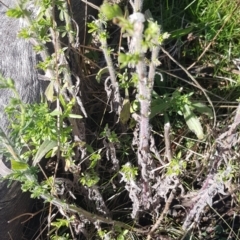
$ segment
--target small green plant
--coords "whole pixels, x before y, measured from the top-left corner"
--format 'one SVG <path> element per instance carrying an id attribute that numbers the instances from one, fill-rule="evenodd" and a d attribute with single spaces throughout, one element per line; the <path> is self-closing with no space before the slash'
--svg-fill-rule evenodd
<path id="1" fill-rule="evenodd" d="M 131 166 L 131 165 L 132 164 L 128 163 L 124 165 L 123 165 L 121 170 L 121 174 L 125 176 L 123 177 L 128 181 L 135 180 L 137 175 L 138 175 L 138 168 L 136 167 Z"/>
<path id="2" fill-rule="evenodd" d="M 85 186 L 90 187 L 91 187 L 97 184 L 100 179 L 97 175 L 97 173 L 93 170 L 92 169 L 82 174 L 82 177 L 80 179 L 80 183 Z"/>
<path id="3" fill-rule="evenodd" d="M 197 112 L 201 114 L 204 114 L 211 118 L 213 115 L 211 109 L 203 103 L 194 101 L 191 100 L 191 95 L 192 97 L 193 93 L 181 94 L 181 89 L 177 90 L 175 90 L 171 95 L 167 94 L 160 96 L 156 94 L 155 93 L 155 98 L 152 102 L 150 119 L 151 118 L 152 118 L 158 114 L 166 114 L 171 115 L 172 112 L 176 112 L 180 115 L 185 117 L 184 118 L 190 130 L 194 132 L 198 138 L 199 139 L 203 139 L 204 135 L 202 127 L 200 122 L 194 112 Z"/>
<path id="4" fill-rule="evenodd" d="M 125 240 L 129 239 L 127 235 L 128 235 L 129 231 L 130 230 L 123 230 L 120 228 L 118 228 L 116 227 L 115 231 L 111 231 L 107 232 L 106 230 L 100 230 L 99 229 L 98 234 L 100 238 L 100 239 L 105 240 L 105 239 L 116 240 L 114 239 L 119 240 Z"/>
<path id="5" fill-rule="evenodd" d="M 180 151 L 174 159 L 173 157 L 168 167 L 167 168 L 167 175 L 178 175 L 183 174 L 183 173 L 185 170 L 187 165 L 186 161 L 184 161 L 181 157 L 181 153 Z"/>
<path id="6" fill-rule="evenodd" d="M 109 125 L 106 125 L 103 131 L 100 135 L 101 137 L 105 137 L 110 141 L 108 142 L 114 143 L 118 143 L 119 141 L 117 134 L 113 131 L 110 130 L 108 126 Z"/>

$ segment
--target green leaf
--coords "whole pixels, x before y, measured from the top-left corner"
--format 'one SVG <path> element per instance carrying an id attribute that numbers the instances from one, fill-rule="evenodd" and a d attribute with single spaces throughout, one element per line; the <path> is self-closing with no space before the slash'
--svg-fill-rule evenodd
<path id="1" fill-rule="evenodd" d="M 29 12 L 27 10 L 23 10 L 20 8 L 16 8 L 14 9 L 9 9 L 6 13 L 7 16 L 9 17 L 16 18 L 20 18 L 24 16 L 29 16 Z"/>
<path id="2" fill-rule="evenodd" d="M 130 118 L 130 103 L 129 99 L 124 99 L 123 103 L 123 107 L 120 114 L 120 121 L 122 124 L 126 124 Z"/>
<path id="3" fill-rule="evenodd" d="M 94 171 L 89 171 L 91 172 L 85 172 L 81 178 L 80 177 L 80 182 L 82 185 L 86 185 L 88 187 L 92 187 L 92 186 L 97 184 L 100 179 Z"/>
<path id="4" fill-rule="evenodd" d="M 158 99 L 152 101 L 151 110 L 150 119 L 157 115 L 158 114 L 163 114 L 171 105 L 170 101 L 167 99 L 162 99 L 158 98 Z"/>
<path id="5" fill-rule="evenodd" d="M 125 240 L 124 236 L 122 234 L 118 236 L 117 239 L 118 240 Z"/>
<path id="6" fill-rule="evenodd" d="M 131 66 L 135 66 L 139 61 L 140 59 L 140 55 L 138 53 L 132 54 L 126 53 L 128 54 L 123 53 L 119 53 L 118 57 L 118 61 L 120 64 L 120 68 L 123 68 L 130 64 Z"/>
<path id="7" fill-rule="evenodd" d="M 90 161 L 90 167 L 89 165 L 88 169 L 94 168 L 97 164 L 99 159 L 100 160 L 101 159 L 101 155 L 99 154 L 92 154 L 90 158 L 89 157 Z"/>
<path id="8" fill-rule="evenodd" d="M 51 81 L 48 86 L 46 90 L 45 89 L 45 94 L 48 101 L 53 102 L 54 98 L 54 81 Z"/>
<path id="9" fill-rule="evenodd" d="M 103 74 L 108 73 L 109 73 L 108 68 L 109 67 L 105 67 L 101 69 L 100 69 L 97 74 L 96 77 L 97 82 L 100 83 L 101 78 Z"/>
<path id="10" fill-rule="evenodd" d="M 200 122 L 196 115 L 193 112 L 187 104 L 185 104 L 182 110 L 182 112 L 184 116 L 186 122 L 190 130 L 195 133 L 198 139 L 201 140 L 204 138 L 204 135 L 202 127 Z"/>
<path id="11" fill-rule="evenodd" d="M 52 116 L 57 116 L 62 115 L 62 111 L 60 111 L 57 109 L 53 110 L 50 114 Z"/>
<path id="12" fill-rule="evenodd" d="M 116 17 L 123 17 L 123 14 L 121 8 L 116 4 L 112 5 L 108 3 L 104 3 L 100 8 L 100 10 L 103 14 L 108 20 L 111 20 Z"/>
<path id="13" fill-rule="evenodd" d="M 86 144 L 87 152 L 91 154 L 91 153 L 95 152 L 94 151 L 91 145 Z"/>
<path id="14" fill-rule="evenodd" d="M 46 154 L 47 153 L 55 147 L 57 146 L 57 142 L 52 140 L 48 140 L 48 139 L 44 141 L 39 148 L 34 158 L 33 162 L 33 166 L 37 166 L 35 165 L 40 162 L 40 161 Z"/>
<path id="15" fill-rule="evenodd" d="M 64 226 L 68 227 L 69 225 L 69 220 L 65 219 L 56 219 L 56 221 L 51 223 L 51 225 L 57 227 L 59 230 L 60 227 L 64 227 Z"/>
<path id="16" fill-rule="evenodd" d="M 131 104 L 130 109 L 130 113 L 134 113 L 138 111 L 140 109 L 140 105 L 138 100 L 134 100 Z"/>
<path id="17" fill-rule="evenodd" d="M 11 169 L 14 170 L 18 170 L 22 171 L 27 169 L 28 168 L 28 164 L 21 162 L 13 160 L 11 160 Z"/>
<path id="18" fill-rule="evenodd" d="M 63 109 L 66 109 L 67 107 L 67 103 L 66 103 L 64 98 L 62 94 L 60 94 L 59 97 L 60 102 L 63 107 Z"/>
<path id="19" fill-rule="evenodd" d="M 202 103 L 198 102 L 193 103 L 195 102 L 193 102 L 191 105 L 191 107 L 195 108 L 193 109 L 202 114 L 204 114 L 211 118 L 213 117 L 213 113 L 211 108 L 210 108 L 206 105 Z"/>
<path id="20" fill-rule="evenodd" d="M 11 143 L 5 134 L 1 127 L 0 128 L 0 141 L 3 146 L 4 146 L 7 151 L 15 161 L 20 162 L 19 158 L 20 160 L 20 158 L 16 150 L 13 148 Z"/>
<path id="21" fill-rule="evenodd" d="M 70 118 L 81 119 L 83 118 L 81 115 L 73 114 L 68 114 L 69 119 Z"/>
<path id="22" fill-rule="evenodd" d="M 0 73 L 0 87 L 1 89 L 6 88 L 15 89 L 15 85 L 14 81 L 10 78 L 6 78 L 6 80 Z"/>
<path id="23" fill-rule="evenodd" d="M 191 26 L 183 29 L 179 29 L 175 30 L 170 33 L 171 34 L 170 39 L 181 38 L 179 37 L 185 36 L 191 32 L 191 30 L 192 32 L 194 28 L 195 27 Z"/>

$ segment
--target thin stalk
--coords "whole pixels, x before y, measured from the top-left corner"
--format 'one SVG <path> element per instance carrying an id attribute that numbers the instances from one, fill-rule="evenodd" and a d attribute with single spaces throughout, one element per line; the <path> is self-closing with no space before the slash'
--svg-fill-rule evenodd
<path id="1" fill-rule="evenodd" d="M 122 102 L 120 93 L 119 89 L 119 85 L 117 81 L 116 75 L 114 67 L 109 51 L 106 37 L 104 36 L 105 37 L 100 37 L 101 46 L 108 69 L 112 86 L 113 90 L 113 98 L 114 96 L 113 103 L 113 107 L 115 112 L 119 115 L 120 115 Z M 100 32 L 104 32 L 105 31 L 103 28 L 102 23 L 100 23 Z"/>

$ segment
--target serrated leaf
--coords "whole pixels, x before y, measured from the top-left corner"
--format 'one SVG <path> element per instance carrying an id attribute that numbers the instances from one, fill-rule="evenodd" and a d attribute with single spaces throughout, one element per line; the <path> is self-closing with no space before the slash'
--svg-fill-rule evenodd
<path id="1" fill-rule="evenodd" d="M 198 139 L 201 140 L 204 138 L 204 135 L 202 127 L 200 122 L 196 115 L 193 112 L 187 104 L 185 104 L 182 111 L 183 114 L 186 122 L 190 130 L 195 133 Z"/>
<path id="2" fill-rule="evenodd" d="M 57 142 L 56 141 L 50 140 L 48 140 L 48 139 L 44 141 L 39 148 L 34 158 L 33 162 L 33 166 L 37 166 L 35 165 L 40 162 L 43 157 L 51 150 L 55 147 L 57 146 Z"/>

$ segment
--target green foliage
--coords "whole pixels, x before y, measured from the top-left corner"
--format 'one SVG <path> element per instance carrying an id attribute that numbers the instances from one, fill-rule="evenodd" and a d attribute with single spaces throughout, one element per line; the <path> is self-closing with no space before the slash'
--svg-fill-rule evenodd
<path id="1" fill-rule="evenodd" d="M 36 184 L 36 181 L 35 181 L 26 180 L 22 183 L 21 188 L 23 192 L 31 191 L 35 188 Z M 19 179 L 19 178 L 20 177 L 16 178 Z"/>
<path id="2" fill-rule="evenodd" d="M 130 230 L 119 228 L 120 227 L 115 227 L 114 231 L 98 230 L 98 236 L 103 240 L 108 239 L 113 240 L 117 239 L 115 240 L 125 240 L 129 239 L 127 235 L 128 235 L 129 231 Z"/>
<path id="3" fill-rule="evenodd" d="M 181 152 L 178 152 L 177 156 L 174 159 L 173 157 L 170 163 L 167 168 L 167 175 L 178 175 L 183 174 L 183 173 L 185 170 L 187 165 L 186 161 L 183 160 L 181 156 L 182 155 Z"/>
<path id="4" fill-rule="evenodd" d="M 70 238 L 69 234 L 63 234 L 62 236 L 56 235 L 51 235 L 51 240 L 70 240 L 73 238 Z"/>
<path id="5" fill-rule="evenodd" d="M 30 14 L 25 8 L 24 10 L 20 7 L 18 7 L 14 9 L 9 9 L 7 12 L 7 16 L 14 18 L 20 18 L 25 16 L 29 16 Z"/>
<path id="6" fill-rule="evenodd" d="M 56 219 L 56 221 L 51 222 L 51 225 L 54 226 L 58 229 L 60 229 L 60 228 L 65 226 L 68 227 L 69 225 L 69 220 L 65 219 Z"/>
<path id="7" fill-rule="evenodd" d="M 94 186 L 95 185 L 99 182 L 100 178 L 98 177 L 96 172 L 92 169 L 89 170 L 84 173 L 82 173 L 82 177 L 80 179 L 80 183 L 85 186 L 90 187 Z"/>
<path id="8" fill-rule="evenodd" d="M 31 197 L 32 198 L 40 198 L 44 193 L 49 192 L 50 189 L 49 185 L 44 184 L 38 185 L 34 184 L 36 185 L 32 188 L 34 189 L 27 189 L 32 192 Z"/>
<path id="9" fill-rule="evenodd" d="M 11 166 L 12 170 L 19 171 L 23 171 L 27 169 L 28 167 L 28 165 L 26 163 L 20 162 L 13 160 L 11 160 Z"/>
<path id="10" fill-rule="evenodd" d="M 121 8 L 116 4 L 110 5 L 112 4 L 105 3 L 101 5 L 100 10 L 103 15 L 108 19 L 106 20 L 113 20 L 113 18 L 119 17 L 123 17 L 123 14 Z"/>
<path id="11" fill-rule="evenodd" d="M 166 94 L 161 97 L 159 95 L 155 94 L 155 98 L 152 102 L 150 119 L 151 117 L 152 119 L 155 115 L 160 114 L 164 114 L 168 113 L 170 116 L 172 112 L 176 112 L 180 115 L 183 115 L 187 125 L 188 125 L 189 129 L 195 133 L 198 138 L 199 139 L 203 139 L 204 135 L 202 127 L 200 122 L 194 112 L 199 112 L 197 113 L 208 115 L 206 116 L 211 117 L 213 116 L 212 111 L 209 107 L 204 104 L 200 102 L 195 102 L 191 100 L 191 95 L 192 97 L 193 93 L 181 94 L 181 90 L 175 90 L 171 95 L 167 94 Z"/>
<path id="12" fill-rule="evenodd" d="M 120 115 L 120 121 L 122 124 L 126 124 L 130 118 L 131 117 L 130 114 L 130 102 L 128 98 L 126 99 L 124 99 L 122 109 Z"/>
<path id="13" fill-rule="evenodd" d="M 224 168 L 220 168 L 218 171 L 218 181 L 226 183 L 227 182 L 231 182 L 238 173 L 239 171 L 239 166 L 233 163 L 232 160 L 229 159 L 228 164 L 226 167 L 226 169 Z M 227 168 L 227 172 L 226 170 Z"/>
<path id="14" fill-rule="evenodd" d="M 99 28 L 97 24 L 95 22 L 92 22 L 88 23 L 88 33 L 93 33 L 97 32 Z"/>
<path id="15" fill-rule="evenodd" d="M 120 171 L 122 174 L 123 175 L 124 175 L 126 180 L 128 181 L 135 180 L 138 174 L 138 168 L 131 165 L 132 164 L 126 163 L 128 164 L 123 165 Z"/>
<path id="16" fill-rule="evenodd" d="M 103 131 L 103 133 L 102 131 L 100 135 L 101 137 L 105 137 L 110 141 L 108 142 L 114 143 L 118 143 L 119 141 L 117 134 L 113 131 L 110 131 L 109 127 L 107 126 L 109 125 L 106 125 Z"/>
<path id="17" fill-rule="evenodd" d="M 56 150 L 57 146 L 57 141 L 50 140 L 46 139 L 39 147 L 38 145 L 38 149 L 35 156 L 33 160 L 33 166 L 34 166 L 40 162 L 43 157 L 47 155 L 47 153 L 55 148 Z"/>
<path id="18" fill-rule="evenodd" d="M 97 232 L 100 238 L 103 239 L 104 239 L 104 238 L 107 233 L 107 231 L 105 230 L 98 230 L 98 232 Z"/>
<path id="19" fill-rule="evenodd" d="M 64 120 L 68 118 L 82 118 L 78 115 L 72 114 L 72 109 L 75 103 L 75 99 L 67 103 L 61 98 L 61 102 L 63 107 L 63 113 L 55 110 L 51 112 L 46 102 L 43 102 L 39 104 L 22 104 L 17 95 L 17 98 L 13 98 L 10 103 L 5 109 L 6 112 L 11 120 L 11 134 L 15 147 L 20 150 L 25 147 L 28 149 L 21 156 L 21 160 L 27 163 L 29 158 L 34 156 L 33 165 L 35 165 L 40 162 L 43 157 L 48 153 L 47 156 L 52 157 L 56 155 L 58 147 L 56 141 L 60 141 L 61 150 L 62 156 L 67 159 L 72 157 L 74 154 L 73 149 L 75 145 L 71 141 L 71 128 L 63 124 L 60 130 L 61 131 L 60 138 L 57 129 L 57 122 L 56 117 L 60 115 L 60 121 L 62 124 Z M 12 167 L 16 168 L 20 168 L 20 163 L 16 164 L 14 161 Z M 15 119 L 10 118 L 14 115 Z M 13 89 L 12 83 L 11 86 Z"/>
<path id="20" fill-rule="evenodd" d="M 0 75 L 0 88 L 3 89 L 5 88 L 10 89 L 14 91 L 15 91 L 15 85 L 13 80 L 9 78 L 6 79 L 2 77 L 4 76 Z"/>
<path id="21" fill-rule="evenodd" d="M 15 142 L 15 146 L 20 149 L 27 145 L 28 149 L 23 155 L 22 153 L 22 159 L 26 161 L 29 157 L 35 155 L 38 151 L 37 155 L 41 155 L 41 159 L 47 152 L 41 154 L 38 150 L 42 148 L 44 150 L 47 146 L 49 151 L 56 146 L 56 142 L 58 138 L 57 132 L 56 117 L 50 111 L 46 103 L 42 103 L 38 104 L 24 104 L 24 113 L 19 112 L 18 106 L 12 104 L 7 107 L 6 111 L 9 117 L 13 114 L 17 117 L 11 124 L 12 133 L 11 135 Z M 60 140 L 63 146 L 68 142 L 69 138 L 70 128 L 66 127 L 67 128 L 62 128 L 62 134 Z M 36 162 L 40 161 L 39 157 L 36 156 Z M 21 121 L 24 116 L 24 122 Z M 40 148 L 41 144 L 43 146 Z M 52 146 L 49 148 L 50 144 Z"/>
<path id="22" fill-rule="evenodd" d="M 182 112 L 185 120 L 187 124 L 189 129 L 193 132 L 195 133 L 198 138 L 198 139 L 203 140 L 204 138 L 204 136 L 203 129 L 199 120 L 197 117 L 190 108 L 189 105 L 185 104 L 182 108 Z"/>
<path id="23" fill-rule="evenodd" d="M 140 58 L 139 54 L 134 54 L 126 53 L 128 54 L 120 53 L 118 57 L 118 61 L 120 64 L 120 68 L 123 68 L 129 65 L 132 66 L 137 66 L 135 65 L 139 62 Z"/>
<path id="24" fill-rule="evenodd" d="M 101 154 L 100 156 L 101 150 L 101 149 L 96 153 L 92 153 L 90 157 L 89 156 L 90 163 L 91 161 L 89 168 L 90 170 L 90 168 L 94 168 L 97 164 L 100 159 L 101 159 Z"/>

